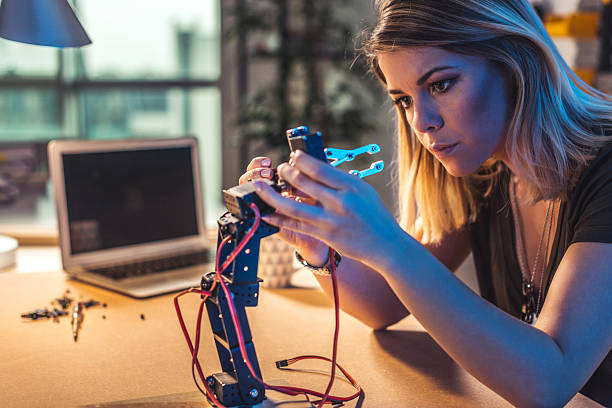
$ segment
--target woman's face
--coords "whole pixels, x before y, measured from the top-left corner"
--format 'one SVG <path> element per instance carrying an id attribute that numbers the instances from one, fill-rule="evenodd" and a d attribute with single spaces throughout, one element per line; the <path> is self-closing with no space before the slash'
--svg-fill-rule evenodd
<path id="1" fill-rule="evenodd" d="M 509 108 L 508 86 L 503 71 L 484 59 L 457 54 L 433 47 L 405 48 L 392 52 L 378 55 L 378 62 L 386 81 L 389 94 L 404 111 L 407 122 L 420 142 L 441 162 L 449 173 L 458 177 L 473 174 L 491 155 L 504 160 L 503 145 Z"/>

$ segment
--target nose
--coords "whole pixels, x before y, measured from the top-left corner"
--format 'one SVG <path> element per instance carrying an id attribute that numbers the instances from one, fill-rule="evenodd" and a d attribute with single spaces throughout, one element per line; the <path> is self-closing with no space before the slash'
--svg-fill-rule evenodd
<path id="1" fill-rule="evenodd" d="M 416 102 L 413 107 L 411 125 L 414 130 L 419 133 L 426 133 L 435 132 L 444 126 L 444 122 L 436 107 L 423 102 L 418 104 Z"/>

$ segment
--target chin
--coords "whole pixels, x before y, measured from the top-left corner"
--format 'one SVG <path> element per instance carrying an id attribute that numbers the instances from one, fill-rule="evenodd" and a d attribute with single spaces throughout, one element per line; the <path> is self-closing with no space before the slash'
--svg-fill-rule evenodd
<path id="1" fill-rule="evenodd" d="M 449 174 L 455 177 L 463 177 L 468 176 L 476 172 L 479 168 L 480 164 L 476 165 L 472 165 L 465 163 L 458 163 L 454 161 L 447 161 L 439 160 Z"/>

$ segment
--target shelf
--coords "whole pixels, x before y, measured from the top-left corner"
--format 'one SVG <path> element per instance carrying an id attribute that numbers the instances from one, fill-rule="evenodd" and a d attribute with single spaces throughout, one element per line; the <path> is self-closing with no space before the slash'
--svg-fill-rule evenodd
<path id="1" fill-rule="evenodd" d="M 596 12 L 576 12 L 571 14 L 562 16 L 556 15 L 551 15 L 546 19 L 545 26 L 549 34 L 553 37 L 597 37 L 600 18 L 600 13 Z"/>

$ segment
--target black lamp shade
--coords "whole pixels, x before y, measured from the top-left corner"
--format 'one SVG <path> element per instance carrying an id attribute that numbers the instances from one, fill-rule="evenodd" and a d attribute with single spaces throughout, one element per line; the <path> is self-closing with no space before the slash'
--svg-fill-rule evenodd
<path id="1" fill-rule="evenodd" d="M 56 47 L 77 47 L 90 44 L 91 41 L 76 16 L 67 0 L 2 0 L 0 7 L 0 37 L 10 40 L 32 44 Z"/>

